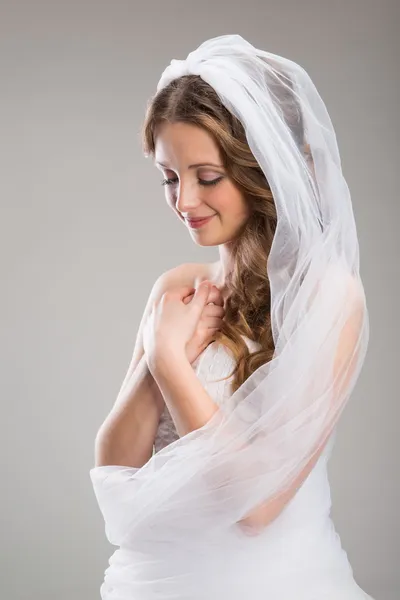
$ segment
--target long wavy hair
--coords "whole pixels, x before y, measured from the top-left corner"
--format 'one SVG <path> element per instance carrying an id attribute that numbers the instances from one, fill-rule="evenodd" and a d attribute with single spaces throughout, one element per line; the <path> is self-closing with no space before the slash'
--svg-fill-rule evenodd
<path id="1" fill-rule="evenodd" d="M 226 172 L 248 202 L 250 216 L 238 237 L 230 242 L 233 267 L 225 282 L 228 294 L 225 304 L 225 315 L 221 328 L 212 339 L 225 345 L 232 352 L 236 368 L 225 378 L 233 376 L 231 384 L 232 393 L 258 368 L 272 359 L 274 352 L 274 343 L 271 326 L 270 303 L 270 284 L 267 273 L 267 262 L 277 223 L 277 215 L 274 200 L 268 181 L 249 147 L 242 124 L 221 102 L 214 89 L 198 75 L 186 75 L 174 80 L 155 95 L 148 103 L 142 131 L 143 154 L 154 157 L 157 126 L 164 122 L 173 123 L 182 122 L 198 126 L 210 134 L 218 145 Z M 246 336 L 260 345 L 258 350 L 251 353 L 241 335 Z"/>

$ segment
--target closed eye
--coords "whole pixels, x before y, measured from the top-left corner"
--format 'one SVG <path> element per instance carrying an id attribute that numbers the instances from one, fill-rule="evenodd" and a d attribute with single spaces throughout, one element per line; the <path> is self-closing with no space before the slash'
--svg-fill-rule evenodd
<path id="1" fill-rule="evenodd" d="M 213 180 L 206 180 L 198 179 L 198 181 L 199 185 L 206 186 L 210 186 L 215 185 L 224 178 L 221 176 Z M 172 185 L 178 182 L 178 178 L 166 178 L 168 179 L 164 179 L 161 183 L 161 185 Z"/>

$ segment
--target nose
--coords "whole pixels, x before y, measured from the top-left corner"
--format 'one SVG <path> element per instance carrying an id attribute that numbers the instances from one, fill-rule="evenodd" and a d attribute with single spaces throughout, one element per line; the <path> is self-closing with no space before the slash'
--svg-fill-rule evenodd
<path id="1" fill-rule="evenodd" d="M 176 204 L 176 210 L 182 213 L 189 213 L 196 207 L 201 204 L 201 200 L 198 196 L 198 190 L 196 184 L 190 181 L 184 182 L 181 179 L 177 193 Z"/>

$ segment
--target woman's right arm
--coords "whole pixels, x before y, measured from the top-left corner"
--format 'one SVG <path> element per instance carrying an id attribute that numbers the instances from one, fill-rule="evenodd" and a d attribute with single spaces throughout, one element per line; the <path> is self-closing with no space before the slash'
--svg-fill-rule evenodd
<path id="1" fill-rule="evenodd" d="M 154 442 L 164 401 L 160 391 L 148 368 L 144 354 L 120 393 L 113 407 L 98 431 L 95 443 L 95 466 L 118 465 L 137 467 L 143 466 L 152 456 Z"/>
<path id="2" fill-rule="evenodd" d="M 95 442 L 95 466 L 117 465 L 141 467 L 151 458 L 160 418 L 165 405 L 164 399 L 157 384 L 149 371 L 144 353 L 142 333 L 145 322 L 154 302 L 159 300 L 164 293 L 176 286 L 188 284 L 193 275 L 193 265 L 185 264 L 174 268 L 162 274 L 157 280 L 153 286 L 140 323 L 132 359 L 115 403 L 113 407 L 98 431 Z"/>

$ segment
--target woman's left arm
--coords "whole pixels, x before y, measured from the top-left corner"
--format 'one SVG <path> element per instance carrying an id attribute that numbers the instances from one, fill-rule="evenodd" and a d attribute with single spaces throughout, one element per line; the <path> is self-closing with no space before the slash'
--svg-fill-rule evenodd
<path id="1" fill-rule="evenodd" d="M 187 359 L 185 355 L 179 352 L 165 352 L 159 355 L 151 369 L 164 398 L 176 426 L 178 433 L 181 437 L 192 431 L 205 425 L 219 409 L 217 405 L 205 390 Z M 288 503 L 295 495 L 316 464 L 324 449 L 328 440 L 326 440 L 311 457 L 309 461 L 287 489 L 251 510 L 249 514 L 238 523 L 244 531 L 252 534 L 260 531 L 278 517 Z M 338 377 L 341 386 L 334 392 L 339 396 L 351 381 L 358 351 L 357 343 L 359 331 L 363 321 L 364 309 L 362 302 L 358 302 L 356 293 L 355 298 L 351 298 L 354 310 L 342 329 L 338 342 L 334 367 L 334 375 L 346 372 L 346 378 Z"/>
<path id="2" fill-rule="evenodd" d="M 201 383 L 186 356 L 182 354 L 169 352 L 164 355 L 158 355 L 157 359 L 151 367 L 152 374 L 164 397 L 166 404 L 175 424 L 176 429 L 180 437 L 204 426 L 219 409 L 218 405 L 214 402 Z"/>
<path id="3" fill-rule="evenodd" d="M 167 354 L 159 356 L 152 367 L 152 373 L 161 391 L 175 425 L 178 433 L 181 437 L 205 425 L 219 409 L 217 405 L 206 391 L 185 356 L 178 354 L 165 353 Z M 246 533 L 256 533 L 279 515 L 287 503 L 291 499 L 318 459 L 321 450 L 306 467 L 291 489 L 273 500 L 253 509 L 239 524 Z"/>

